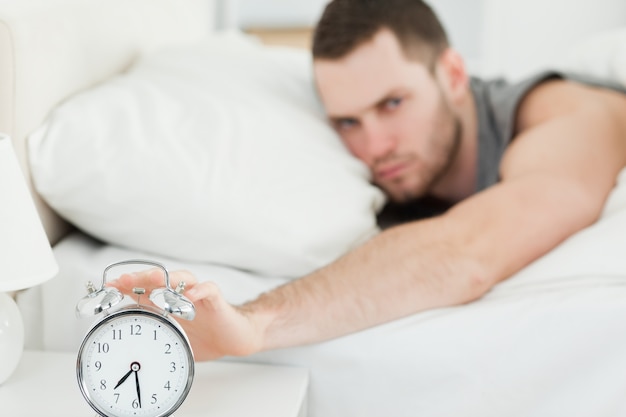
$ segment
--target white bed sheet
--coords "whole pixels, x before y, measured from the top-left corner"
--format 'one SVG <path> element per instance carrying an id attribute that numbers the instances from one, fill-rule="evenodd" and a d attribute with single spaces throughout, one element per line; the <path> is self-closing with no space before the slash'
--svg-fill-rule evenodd
<path id="1" fill-rule="evenodd" d="M 480 301 L 464 306 L 429 311 L 336 340 L 311 346 L 268 352 L 237 360 L 304 366 L 310 370 L 309 415 L 316 417 L 421 416 L 621 416 L 626 415 L 626 275 L 626 212 L 623 208 L 626 197 L 623 185 L 614 193 L 600 222 L 567 241 L 553 252 L 498 286 Z M 161 261 L 170 269 L 187 268 L 201 278 L 216 281 L 231 302 L 242 302 L 283 282 L 281 278 L 261 277 L 216 265 L 182 263 L 100 243 L 76 232 L 56 246 L 55 252 L 61 271 L 57 278 L 22 295 L 19 299 L 29 333 L 29 344 L 51 350 L 75 351 L 91 320 L 77 320 L 73 312 L 76 301 L 84 295 L 84 283 L 88 280 L 100 281 L 102 271 L 108 263 L 131 258 L 147 258 Z"/>

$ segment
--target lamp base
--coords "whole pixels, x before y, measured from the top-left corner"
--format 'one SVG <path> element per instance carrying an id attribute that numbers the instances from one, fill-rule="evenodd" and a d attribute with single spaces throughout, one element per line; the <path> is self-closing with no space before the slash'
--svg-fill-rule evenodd
<path id="1" fill-rule="evenodd" d="M 24 341 L 24 330 L 23 323 L 20 312 L 14 300 L 8 294 L 0 292 L 0 384 L 4 383 L 14 371 L 19 363 L 23 351 Z"/>

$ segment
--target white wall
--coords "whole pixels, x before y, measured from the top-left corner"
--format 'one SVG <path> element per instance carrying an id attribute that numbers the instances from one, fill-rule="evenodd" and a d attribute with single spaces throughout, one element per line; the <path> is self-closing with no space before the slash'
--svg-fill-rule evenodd
<path id="1" fill-rule="evenodd" d="M 322 12 L 328 0 L 237 0 L 239 11 L 239 18 L 238 20 L 240 27 L 307 27 L 314 26 Z"/>
<path id="2" fill-rule="evenodd" d="M 464 56 L 470 72 L 478 75 L 491 76 L 504 76 L 511 79 L 517 79 L 548 66 L 576 44 L 593 35 L 619 27 L 626 27 L 626 0 L 430 0 L 430 3 L 440 17 L 449 34 L 451 42 Z"/>
<path id="3" fill-rule="evenodd" d="M 464 55 L 471 73 L 490 76 L 501 75 L 511 78 L 518 78 L 544 66 L 576 43 L 594 34 L 617 27 L 626 27 L 626 0 L 429 0 L 432 6 L 439 15 L 450 36 L 452 44 Z M 233 20 L 239 27 L 254 26 L 279 27 L 310 26 L 315 24 L 328 0 L 221 0 L 230 5 L 234 15 Z"/>
<path id="4" fill-rule="evenodd" d="M 502 74 L 511 78 L 517 78 L 549 64 L 568 49 L 592 35 L 618 27 L 626 27 L 626 0 L 482 0 L 484 11 L 484 27 L 482 45 L 482 72 L 486 74 Z"/>
<path id="5" fill-rule="evenodd" d="M 483 30 L 484 26 L 484 15 L 483 0 L 430 0 L 429 3 L 439 17 L 447 33 L 452 46 L 460 52 L 464 57 L 469 70 L 474 73 L 478 72 L 481 67 Z"/>

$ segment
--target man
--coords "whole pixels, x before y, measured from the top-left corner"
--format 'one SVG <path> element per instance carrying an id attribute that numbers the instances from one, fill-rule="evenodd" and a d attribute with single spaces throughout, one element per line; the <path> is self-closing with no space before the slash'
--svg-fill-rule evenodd
<path id="1" fill-rule="evenodd" d="M 597 219 L 619 171 L 626 165 L 626 96 L 613 90 L 565 80 L 557 74 L 542 74 L 516 86 L 469 79 L 460 56 L 448 44 L 445 33 L 430 8 L 419 0 L 335 0 L 328 5 L 317 28 L 313 47 L 316 84 L 329 117 L 349 150 L 371 168 L 374 181 L 396 202 L 405 203 L 427 195 L 448 202 L 453 206 L 442 214 L 392 227 L 327 267 L 275 289 L 240 307 L 228 304 L 213 283 L 198 283 L 190 273 L 182 271 L 173 274 L 172 281 L 185 280 L 189 289 L 186 294 L 197 305 L 198 315 L 194 322 L 184 323 L 199 361 L 227 355 L 246 355 L 264 350 L 317 342 L 360 330 L 432 308 L 466 303 L 478 299 L 494 286 Z M 122 277 L 114 285 L 128 293 L 133 286 L 151 288 L 161 285 L 162 277 L 154 270 Z"/>

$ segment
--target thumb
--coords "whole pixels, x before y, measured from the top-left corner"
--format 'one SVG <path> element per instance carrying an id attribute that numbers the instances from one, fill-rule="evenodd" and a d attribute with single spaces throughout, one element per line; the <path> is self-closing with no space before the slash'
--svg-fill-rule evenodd
<path id="1" fill-rule="evenodd" d="M 217 285 L 211 282 L 203 282 L 195 285 L 187 291 L 186 290 L 185 295 L 191 302 L 202 302 L 211 306 L 215 309 L 219 309 L 222 304 L 225 303 L 221 292 Z"/>

